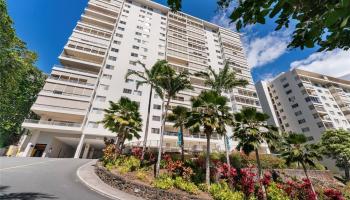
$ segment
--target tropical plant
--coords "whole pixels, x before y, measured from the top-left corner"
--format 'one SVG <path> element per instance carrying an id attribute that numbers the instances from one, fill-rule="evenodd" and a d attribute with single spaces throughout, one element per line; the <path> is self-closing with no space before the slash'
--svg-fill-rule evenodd
<path id="1" fill-rule="evenodd" d="M 337 48 L 347 50 L 350 48 L 349 32 L 350 24 L 350 0 L 341 0 L 303 1 L 268 0 L 267 1 L 245 0 L 234 1 L 233 0 L 217 0 L 219 7 L 224 8 L 233 5 L 235 6 L 231 14 L 228 14 L 231 22 L 236 24 L 237 31 L 243 27 L 255 24 L 266 24 L 266 18 L 274 19 L 276 26 L 275 31 L 284 27 L 289 28 L 290 25 L 296 26 L 291 37 L 291 41 L 288 46 L 292 48 L 312 48 L 315 46 L 320 46 L 320 51 L 325 50 L 333 50 Z M 181 9 L 181 4 L 182 0 L 168 0 L 169 6 L 175 11 Z M 271 26 L 270 22 L 268 26 Z"/>
<path id="2" fill-rule="evenodd" d="M 311 189 L 317 199 L 316 193 L 308 174 L 307 169 L 307 165 L 311 166 L 315 166 L 315 161 L 318 160 L 322 159 L 322 157 L 319 153 L 316 146 L 312 144 L 306 144 L 309 142 L 313 140 L 313 138 L 311 137 L 307 137 L 303 134 L 293 133 L 289 133 L 288 135 L 284 137 L 283 145 L 280 156 L 285 159 L 287 165 L 291 165 L 293 163 L 297 163 L 301 165 L 304 171 L 305 175 L 307 179 L 310 183 Z"/>
<path id="3" fill-rule="evenodd" d="M 128 71 L 128 72 L 125 77 L 126 81 L 130 76 L 135 76 L 142 80 L 137 80 L 136 86 L 137 90 L 141 85 L 145 84 L 150 85 L 150 89 L 148 103 L 148 108 L 146 120 L 145 134 L 144 134 L 142 151 L 141 158 L 141 162 L 143 162 L 146 150 L 149 128 L 150 112 L 152 103 L 150 102 L 152 101 L 153 89 L 161 98 L 163 93 L 162 92 L 160 87 L 159 86 L 158 81 L 159 79 L 162 75 L 162 70 L 164 66 L 167 62 L 164 60 L 159 60 L 153 65 L 151 69 L 148 69 L 144 64 L 139 61 L 137 63 L 141 65 L 144 69 L 144 73 L 140 73 L 136 71 L 132 70 Z"/>
<path id="4" fill-rule="evenodd" d="M 157 161 L 156 166 L 156 176 L 160 175 L 159 174 L 161 157 L 162 154 L 163 142 L 165 125 L 168 113 L 169 107 L 169 106 L 171 99 L 175 98 L 177 94 L 181 91 L 188 89 L 192 89 L 192 87 L 191 83 L 189 79 L 189 72 L 187 71 L 180 72 L 178 73 L 172 69 L 169 65 L 165 64 L 164 65 L 162 71 L 162 75 L 158 82 L 161 89 L 166 99 L 165 108 L 162 121 L 162 127 L 161 131 L 160 138 Z"/>
<path id="5" fill-rule="evenodd" d="M 110 106 L 109 108 L 104 110 L 105 112 L 104 119 L 99 123 L 103 123 L 104 127 L 105 128 L 117 134 L 116 143 L 116 150 L 120 152 L 123 150 L 125 139 L 130 140 L 135 137 L 140 138 L 139 132 L 142 130 L 142 120 L 138 111 L 139 107 L 138 103 L 129 99 L 123 96 L 117 103 L 111 101 L 109 102 Z"/>
<path id="6" fill-rule="evenodd" d="M 220 183 L 216 183 L 211 185 L 209 189 L 209 191 L 215 200 L 243 200 L 244 198 L 244 194 L 241 192 L 236 192 L 231 190 L 226 182 L 222 182 Z"/>
<path id="7" fill-rule="evenodd" d="M 181 157 L 181 161 L 184 162 L 184 128 L 188 118 L 188 113 L 189 109 L 185 107 L 181 106 L 176 106 L 172 111 L 172 112 L 167 118 L 167 120 L 173 122 L 174 124 L 173 126 L 180 129 L 180 137 Z"/>
<path id="8" fill-rule="evenodd" d="M 244 86 L 248 84 L 248 81 L 244 79 L 238 79 L 235 77 L 235 73 L 230 66 L 230 62 L 227 61 L 223 69 L 218 72 L 220 73 L 216 73 L 214 69 L 210 66 L 209 66 L 207 71 L 203 71 L 195 73 L 195 75 L 204 79 L 205 79 L 205 85 L 210 87 L 213 90 L 217 92 L 218 92 L 221 96 L 223 92 L 228 92 L 234 88 L 238 86 Z M 228 138 L 226 132 L 225 124 L 226 125 L 232 125 L 232 117 L 227 115 L 226 119 L 221 122 L 222 126 L 221 130 L 219 134 L 224 135 L 227 164 L 230 165 L 229 155 Z M 230 113 L 228 112 L 224 112 L 228 114 Z"/>
<path id="9" fill-rule="evenodd" d="M 327 156 L 336 160 L 336 165 L 341 168 L 344 169 L 345 173 L 345 179 L 346 181 L 350 181 L 350 133 L 349 131 L 341 130 L 327 130 L 322 134 L 320 144 L 320 150 L 322 154 Z"/>
<path id="10" fill-rule="evenodd" d="M 8 14 L 7 10 L 6 1 L 0 0 L 0 22 L 1 26 L 0 31 L 0 148 L 6 146 L 17 143 L 22 134 L 27 133 L 21 127 L 23 120 L 31 116 L 30 108 L 35 101 L 39 92 L 43 86 L 45 82 L 46 75 L 39 70 L 35 65 L 37 59 L 37 55 L 28 49 L 25 43 L 18 38 L 14 29 L 12 20 Z"/>
<path id="11" fill-rule="evenodd" d="M 191 99 L 192 103 L 192 108 L 193 110 L 190 115 L 186 127 L 190 128 L 191 132 L 199 132 L 201 127 L 203 127 L 203 132 L 205 133 L 207 141 L 206 160 L 206 184 L 209 185 L 210 183 L 210 141 L 211 137 L 214 133 L 216 131 L 220 128 L 220 122 L 222 119 L 223 114 L 219 111 L 226 110 L 227 98 L 218 94 L 216 91 L 203 91 L 200 95 L 196 97 Z"/>
<path id="12" fill-rule="evenodd" d="M 243 108 L 240 112 L 235 114 L 235 118 L 236 122 L 235 127 L 233 138 L 240 139 L 237 146 L 237 150 L 243 150 L 244 153 L 248 155 L 252 152 L 255 152 L 258 170 L 258 180 L 261 180 L 262 176 L 262 169 L 260 161 L 259 152 L 259 148 L 262 143 L 267 142 L 268 144 L 272 144 L 278 140 L 279 136 L 276 128 L 265 124 L 266 120 L 270 117 L 267 114 L 259 112 L 254 108 Z M 266 200 L 266 191 L 264 185 L 260 184 L 261 188 L 263 192 L 264 198 Z"/>

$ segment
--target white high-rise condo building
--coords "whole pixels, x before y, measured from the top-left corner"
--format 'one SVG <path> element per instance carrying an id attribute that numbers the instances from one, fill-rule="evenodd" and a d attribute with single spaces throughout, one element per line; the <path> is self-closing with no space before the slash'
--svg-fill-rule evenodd
<path id="1" fill-rule="evenodd" d="M 303 133 L 308 136 L 312 136 L 315 142 L 319 141 L 322 134 L 325 130 L 332 129 L 339 129 L 350 130 L 350 81 L 329 76 L 299 69 L 294 69 L 290 71 L 279 75 L 272 80 L 268 81 L 261 81 L 256 84 L 257 90 L 264 112 L 270 115 L 269 124 L 279 127 L 283 131 L 288 132 Z M 327 161 L 323 163 L 331 169 L 335 169 L 333 164 L 328 164 Z"/>
<path id="2" fill-rule="evenodd" d="M 59 58 L 61 65 L 54 66 L 51 73 L 31 110 L 40 117 L 36 119 L 26 119 L 22 126 L 31 132 L 20 141 L 20 156 L 73 157 L 91 158 L 99 156 L 104 145 L 103 138 L 116 136 L 108 131 L 98 122 L 103 119 L 105 109 L 109 107 L 109 101 L 117 101 L 123 96 L 139 103 L 143 122 L 143 130 L 140 140 L 133 140 L 131 144 L 142 144 L 146 124 L 147 110 L 149 102 L 150 86 L 144 85 L 136 89 L 137 78 L 133 77 L 125 81 L 125 75 L 130 69 L 144 74 L 143 69 L 136 61 L 141 61 L 149 68 L 158 60 L 166 59 L 173 68 L 178 72 L 186 70 L 192 74 L 196 72 L 206 70 L 210 64 L 217 72 L 229 60 L 231 66 L 237 73 L 237 78 L 247 79 L 250 83 L 245 87 L 238 87 L 226 95 L 230 100 L 230 106 L 233 112 L 238 111 L 243 107 L 254 107 L 261 111 L 259 102 L 243 50 L 239 34 L 181 12 L 173 13 L 166 7 L 151 1 L 143 0 L 90 0 Z M 153 95 L 150 116 L 148 146 L 157 148 L 161 129 L 162 107 L 162 101 L 157 95 Z M 190 99 L 206 89 L 203 79 L 191 75 L 190 80 L 194 87 L 193 91 L 183 91 L 171 101 L 171 107 L 178 105 L 190 107 Z M 185 150 L 190 151 L 200 151 L 206 148 L 205 134 L 190 134 L 185 130 Z M 177 130 L 173 128 L 171 123 L 167 123 L 165 127 L 164 147 L 165 151 L 177 150 Z M 213 136 L 211 147 L 213 151 L 219 151 L 224 149 L 223 137 Z M 235 147 L 235 142 L 231 142 L 231 148 Z M 266 151 L 266 146 L 262 146 L 262 151 Z"/>

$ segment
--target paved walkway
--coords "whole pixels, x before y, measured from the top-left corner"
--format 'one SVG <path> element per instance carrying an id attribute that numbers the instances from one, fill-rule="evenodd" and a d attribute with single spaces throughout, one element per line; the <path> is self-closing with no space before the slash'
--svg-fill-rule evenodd
<path id="1" fill-rule="evenodd" d="M 96 160 L 92 160 L 91 162 L 87 163 L 79 168 L 77 171 L 77 175 L 81 182 L 83 183 L 89 188 L 100 194 L 110 198 L 112 199 L 121 200 L 142 200 L 144 199 L 129 194 L 114 188 L 110 186 L 105 183 L 95 174 L 94 169 L 94 165 L 96 162 Z"/>
<path id="2" fill-rule="evenodd" d="M 49 199 L 72 200 L 109 200 L 109 198 L 91 190 L 83 184 L 82 184 L 76 174 L 79 167 L 91 161 L 92 160 L 80 159 L 33 158 L 12 158 L 0 157 L 0 200 L 34 200 Z"/>

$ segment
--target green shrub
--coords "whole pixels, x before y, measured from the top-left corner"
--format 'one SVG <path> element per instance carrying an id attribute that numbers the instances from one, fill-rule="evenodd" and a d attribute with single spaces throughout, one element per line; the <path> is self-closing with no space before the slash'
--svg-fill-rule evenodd
<path id="1" fill-rule="evenodd" d="M 146 180 L 147 175 L 147 171 L 144 169 L 139 169 L 141 170 L 137 170 L 136 173 L 136 178 L 142 181 Z"/>
<path id="2" fill-rule="evenodd" d="M 117 171 L 121 174 L 124 174 L 130 171 L 130 168 L 129 168 L 125 166 L 118 166 L 116 167 Z"/>
<path id="3" fill-rule="evenodd" d="M 109 162 L 105 164 L 105 166 L 108 171 L 112 170 L 115 166 L 114 163 Z"/>
<path id="4" fill-rule="evenodd" d="M 124 163 L 121 164 L 121 166 L 124 166 L 128 168 L 129 170 L 130 171 L 134 171 L 140 168 L 140 165 L 141 163 L 139 159 L 133 156 L 129 156 L 131 157 L 126 157 L 128 158 L 124 159 Z"/>
<path id="5" fill-rule="evenodd" d="M 163 175 L 165 174 L 161 175 L 158 178 L 157 177 L 153 183 L 153 186 L 160 189 L 167 190 L 173 187 L 174 185 L 174 180 L 170 177 L 167 175 Z"/>
<path id="6" fill-rule="evenodd" d="M 267 190 L 267 196 L 268 200 L 290 200 L 290 199 L 286 193 L 281 189 L 277 187 L 276 183 L 271 183 Z"/>
<path id="7" fill-rule="evenodd" d="M 198 187 L 201 191 L 208 192 L 208 188 L 209 188 L 207 184 L 203 183 L 200 183 L 198 186 Z"/>
<path id="8" fill-rule="evenodd" d="M 244 194 L 241 192 L 232 191 L 227 184 L 228 183 L 222 182 L 220 183 L 216 183 L 211 185 L 209 191 L 212 196 L 213 196 L 214 200 L 243 200 L 244 198 Z"/>
<path id="9" fill-rule="evenodd" d="M 179 189 L 187 192 L 191 194 L 198 194 L 199 190 L 197 186 L 194 183 L 186 181 L 180 177 L 176 177 L 175 181 L 174 182 L 175 187 Z"/>

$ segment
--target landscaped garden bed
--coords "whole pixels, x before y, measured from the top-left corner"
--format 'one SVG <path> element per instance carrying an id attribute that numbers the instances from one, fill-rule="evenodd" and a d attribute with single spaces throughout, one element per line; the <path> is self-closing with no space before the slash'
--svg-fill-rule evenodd
<path id="1" fill-rule="evenodd" d="M 159 178 L 154 178 L 154 159 L 152 153 L 146 154 L 147 159 L 141 166 L 140 156 L 141 148 L 134 148 L 132 152 L 124 154 L 113 160 L 102 160 L 97 163 L 95 171 L 98 176 L 106 183 L 115 188 L 145 199 L 213 199 L 217 200 L 242 199 L 262 199 L 258 181 L 257 180 L 257 171 L 254 167 L 252 158 L 243 154 L 237 153 L 231 154 L 231 165 L 235 167 L 230 167 L 222 160 L 226 157 L 222 154 L 211 154 L 211 185 L 208 187 L 203 183 L 205 179 L 204 155 L 194 156 L 186 156 L 186 161 L 182 162 L 179 155 L 175 155 L 165 154 L 161 163 L 161 170 Z M 276 169 L 272 170 L 273 167 L 285 168 L 284 161 L 272 155 L 264 155 L 262 158 L 265 173 L 261 183 L 265 185 L 268 199 L 306 199 L 304 200 L 315 199 L 310 189 L 310 182 L 302 176 L 302 170 L 298 169 Z M 322 170 L 309 170 L 309 174 L 312 179 L 319 197 L 318 199 L 322 199 L 329 200 L 333 199 L 340 200 L 345 198 L 342 192 L 345 194 L 345 186 L 333 179 L 330 171 Z"/>

